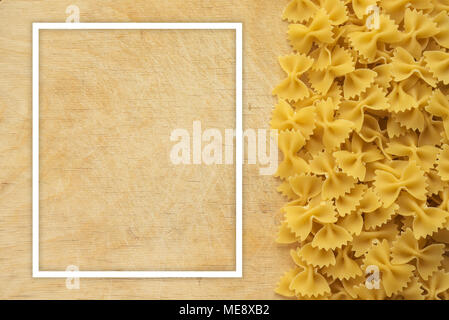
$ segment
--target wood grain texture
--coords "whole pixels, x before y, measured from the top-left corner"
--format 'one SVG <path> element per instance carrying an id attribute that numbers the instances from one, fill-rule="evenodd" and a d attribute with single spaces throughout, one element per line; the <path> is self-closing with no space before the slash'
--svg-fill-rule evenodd
<path id="1" fill-rule="evenodd" d="M 170 141 L 171 131 L 184 128 L 193 137 L 192 122 L 201 121 L 202 130 L 214 128 L 224 133 L 225 129 L 235 127 L 235 36 L 232 30 L 93 30 L 42 30 L 40 36 L 40 168 L 40 248 L 40 270 L 65 270 L 67 265 L 75 265 L 84 270 L 235 270 L 235 165 L 173 164 L 170 158 L 170 151 L 175 142 Z M 224 139 L 220 147 L 224 149 Z"/>
<path id="2" fill-rule="evenodd" d="M 234 120 L 231 88 L 233 51 L 232 33 L 191 32 L 157 36 L 157 32 L 92 32 L 67 35 L 56 32 L 42 33 L 41 91 L 42 119 L 41 151 L 47 150 L 41 159 L 42 269 L 64 269 L 68 263 L 91 269 L 141 269 L 162 267 L 202 269 L 233 268 L 233 187 L 233 166 L 171 168 L 166 160 L 168 135 L 172 127 L 190 128 L 192 120 L 201 116 L 209 127 L 227 128 Z M 277 298 L 273 291 L 279 277 L 291 264 L 287 248 L 275 244 L 274 239 L 279 221 L 279 209 L 284 200 L 274 190 L 279 181 L 269 176 L 259 176 L 259 165 L 245 165 L 243 183 L 243 279 L 81 279 L 80 290 L 66 290 L 65 279 L 32 279 L 31 274 L 31 22 L 63 22 L 66 18 L 65 8 L 74 3 L 80 8 L 82 22 L 242 22 L 244 42 L 243 67 L 243 128 L 267 128 L 274 99 L 269 92 L 283 75 L 277 63 L 277 55 L 290 52 L 284 36 L 286 26 L 279 17 L 287 1 L 256 0 L 234 1 L 92 1 L 58 1 L 6 0 L 0 3 L 0 162 L 0 298 L 134 299 L 149 298 L 260 299 Z M 161 48 L 171 42 L 184 46 L 169 46 L 172 56 L 184 57 L 188 53 L 194 56 L 185 59 L 194 62 L 186 69 L 176 67 Z M 201 56 L 214 56 L 202 70 L 195 67 Z M 164 77 L 153 76 L 159 71 L 153 62 L 164 59 Z M 148 215 L 156 211 L 148 208 L 157 208 L 159 215 L 148 223 Z M 217 239 L 206 239 L 213 225 Z M 168 92 L 166 83 L 182 89 Z M 174 194 L 192 194 L 179 201 Z M 170 106 L 161 113 L 154 112 L 163 105 Z M 156 53 L 157 59 L 146 54 L 149 49 Z M 147 235 L 165 229 L 155 238 Z M 167 243 L 185 243 L 174 248 Z M 168 200 L 160 204 L 156 195 Z M 189 73 L 193 82 L 184 82 Z M 192 258 L 186 257 L 186 250 L 191 252 Z M 193 93 L 189 102 L 185 94 Z M 183 224 L 190 225 L 196 228 L 183 228 Z M 146 140 L 153 135 L 152 145 Z M 202 208 L 198 217 L 198 202 Z M 206 216 L 213 220 L 203 221 Z"/>

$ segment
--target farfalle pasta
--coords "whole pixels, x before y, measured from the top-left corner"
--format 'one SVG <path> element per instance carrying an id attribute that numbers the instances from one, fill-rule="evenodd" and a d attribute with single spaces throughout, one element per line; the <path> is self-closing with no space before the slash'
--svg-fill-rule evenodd
<path id="1" fill-rule="evenodd" d="M 361 181 L 365 181 L 366 171 L 366 164 L 384 159 L 384 157 L 380 150 L 374 145 L 363 141 L 357 133 L 354 133 L 349 144 L 345 150 L 334 151 L 333 155 L 336 160 L 338 167 L 347 174 Z"/>
<path id="2" fill-rule="evenodd" d="M 321 152 L 309 161 L 310 167 L 309 167 L 311 172 L 316 175 L 325 177 L 325 180 L 322 185 L 321 193 L 321 197 L 325 200 L 337 199 L 339 198 L 351 190 L 354 186 L 356 182 L 356 179 L 337 169 L 335 159 L 331 153 L 325 152 Z"/>
<path id="3" fill-rule="evenodd" d="M 300 78 L 302 74 L 306 72 L 311 66 L 313 62 L 313 60 L 304 55 L 297 54 L 295 55 L 289 55 L 281 57 L 279 59 L 280 64 L 285 72 L 287 73 L 287 78 L 283 81 L 273 90 L 273 94 L 277 94 L 280 98 L 292 101 L 296 101 L 309 96 L 309 90 L 305 84 Z"/>
<path id="4" fill-rule="evenodd" d="M 361 69 L 356 69 L 349 73 L 345 74 L 345 77 L 343 85 L 344 99 L 352 98 L 358 96 L 371 86 L 375 80 L 378 74 L 376 71 L 371 70 L 367 68 L 359 68 Z"/>
<path id="5" fill-rule="evenodd" d="M 308 54 L 313 44 L 320 43 L 332 43 L 333 41 L 332 25 L 326 12 L 322 8 L 313 15 L 313 18 L 309 24 L 290 24 L 288 32 L 289 39 L 291 44 L 297 52 Z"/>
<path id="6" fill-rule="evenodd" d="M 386 152 L 393 157 L 406 157 L 410 160 L 416 161 L 417 165 L 425 172 L 429 172 L 434 166 L 440 149 L 432 145 L 424 145 L 420 146 L 418 143 L 418 138 L 417 133 L 413 131 L 405 135 L 400 135 L 399 137 L 391 139 L 391 141 L 387 145 Z"/>
<path id="7" fill-rule="evenodd" d="M 276 239 L 279 244 L 291 246 L 292 268 L 281 277 L 275 292 L 285 297 L 301 299 L 449 299 L 449 13 L 449 3 L 439 0 L 290 0 L 281 17 L 288 23 L 287 36 L 293 52 L 278 59 L 287 76 L 272 92 L 279 99 L 274 108 L 270 125 L 279 132 L 278 145 L 283 157 L 275 175 L 281 180 L 277 190 L 289 200 L 281 209 L 283 216 Z"/>
<path id="8" fill-rule="evenodd" d="M 404 29 L 401 41 L 394 45 L 404 48 L 408 52 L 416 59 L 420 58 L 423 50 L 425 49 L 428 44 L 430 39 L 439 33 L 439 29 L 437 25 L 433 20 L 432 17 L 420 11 L 408 8 L 405 10 L 403 26 Z"/>
<path id="9" fill-rule="evenodd" d="M 385 239 L 379 244 L 375 245 L 367 252 L 363 261 L 363 266 L 365 269 L 369 266 L 377 266 L 382 275 L 382 286 L 387 297 L 389 297 L 400 292 L 405 288 L 406 288 L 412 276 L 415 269 L 415 266 L 405 263 L 393 263 L 391 255 L 391 251 L 390 244 Z"/>
<path id="10" fill-rule="evenodd" d="M 447 70 L 449 67 L 449 53 L 442 51 L 428 51 L 424 53 L 425 61 L 429 70 L 432 72 L 435 77 L 445 85 L 449 84 L 449 75 L 447 74 Z"/>
<path id="11" fill-rule="evenodd" d="M 413 260 L 416 260 L 416 268 L 419 275 L 422 279 L 427 280 L 434 272 L 438 271 L 444 257 L 445 245 L 440 243 L 441 244 L 420 245 L 418 241 L 411 230 L 412 229 L 408 229 L 400 235 L 398 237 L 393 243 L 392 252 L 392 262 L 396 264 L 401 264 L 408 263 Z"/>
<path id="12" fill-rule="evenodd" d="M 420 200 L 426 200 L 426 190 L 427 184 L 424 172 L 420 169 L 415 161 L 411 161 L 407 165 L 399 166 L 397 169 L 393 167 L 385 167 L 375 171 L 375 180 L 373 184 L 377 193 L 382 200 L 384 207 L 388 207 L 396 201 L 400 194 L 406 194 Z M 402 160 L 393 160 L 397 162 Z"/>
<path id="13" fill-rule="evenodd" d="M 276 175 L 282 178 L 288 177 L 298 172 L 307 172 L 309 166 L 307 162 L 297 154 L 299 150 L 303 147 L 305 143 L 305 139 L 302 135 L 298 135 L 296 131 L 291 130 L 287 130 L 280 133 L 278 139 L 278 145 L 283 154 L 284 158 L 283 162 L 279 165 L 277 170 Z"/>
<path id="14" fill-rule="evenodd" d="M 376 85 L 373 85 L 364 92 L 360 94 L 357 98 L 353 99 L 348 99 L 341 102 L 338 109 L 338 113 L 343 119 L 347 119 L 353 122 L 355 131 L 360 133 L 366 114 L 365 109 L 379 110 L 379 111 L 387 109 L 389 105 L 384 91 Z"/>
<path id="15" fill-rule="evenodd" d="M 401 47 L 399 47 L 394 50 L 393 56 L 391 59 L 391 72 L 394 80 L 397 82 L 409 79 L 414 81 L 421 80 L 434 88 L 437 82 L 432 73 L 428 68 L 429 63 L 425 63 L 423 58 L 416 60 L 408 51 Z"/>
<path id="16" fill-rule="evenodd" d="M 397 43 L 402 39 L 401 34 L 398 29 L 398 27 L 392 19 L 388 15 L 380 14 L 378 18 L 379 22 L 378 28 L 373 28 L 371 29 L 366 27 L 359 31 L 355 31 L 348 33 L 347 37 L 348 41 L 353 49 L 360 54 L 363 62 L 376 62 L 376 60 L 385 60 L 386 56 L 381 53 L 385 45 L 386 44 Z"/>
<path id="17" fill-rule="evenodd" d="M 309 73 L 308 74 L 311 87 L 317 92 L 325 95 L 329 90 L 337 77 L 344 76 L 354 71 L 354 63 L 352 60 L 352 55 L 342 47 L 337 45 L 331 50 L 329 50 L 329 59 L 322 59 L 328 61 L 322 61 L 317 65 L 313 64 Z"/>
<path id="18" fill-rule="evenodd" d="M 315 102 L 317 115 L 316 124 L 316 128 L 314 134 L 322 138 L 322 143 L 327 150 L 332 150 L 339 146 L 348 136 L 353 127 L 353 123 L 347 120 L 335 117 L 335 107 L 333 101 L 329 98 L 325 100 Z"/>

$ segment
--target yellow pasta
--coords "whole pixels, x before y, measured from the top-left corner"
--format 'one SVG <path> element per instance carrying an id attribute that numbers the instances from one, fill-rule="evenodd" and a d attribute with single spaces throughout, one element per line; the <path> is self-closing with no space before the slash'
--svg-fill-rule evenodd
<path id="1" fill-rule="evenodd" d="M 408 8 L 405 10 L 404 21 L 404 32 L 402 39 L 395 45 L 402 47 L 416 59 L 420 58 L 423 50 L 427 45 L 430 38 L 438 34 L 440 29 L 438 27 L 431 17 L 419 11 Z"/>
<path id="2" fill-rule="evenodd" d="M 339 146 L 349 135 L 352 130 L 353 124 L 352 122 L 344 119 L 336 119 L 334 115 L 335 115 L 335 107 L 331 99 L 327 98 L 329 99 L 316 102 L 317 118 L 316 122 L 317 128 L 314 134 L 321 136 L 323 145 L 329 150 L 332 150 Z"/>
<path id="3" fill-rule="evenodd" d="M 401 41 L 402 37 L 395 22 L 386 15 L 384 14 L 380 14 L 379 19 L 379 28 L 375 28 L 371 29 L 365 28 L 361 31 L 355 31 L 348 33 L 348 40 L 353 48 L 365 59 L 369 62 L 375 62 L 377 59 L 382 57 L 380 52 L 385 43 L 396 43 Z"/>
<path id="4" fill-rule="evenodd" d="M 337 221 L 338 226 L 342 227 L 344 229 L 353 237 L 358 235 L 362 232 L 363 228 L 363 213 L 360 211 L 355 211 L 339 219 L 338 223 Z"/>
<path id="5" fill-rule="evenodd" d="M 382 274 L 382 280 L 381 284 L 388 298 L 401 291 L 406 287 L 412 276 L 415 269 L 415 267 L 409 264 L 403 263 L 401 264 L 392 262 L 390 249 L 390 245 L 385 239 L 379 244 L 373 246 L 367 253 L 363 261 L 363 265 L 366 267 L 372 265 L 377 266 Z"/>
<path id="6" fill-rule="evenodd" d="M 393 79 L 398 82 L 408 79 L 413 80 L 422 80 L 434 88 L 437 82 L 430 71 L 429 71 L 425 65 L 424 59 L 422 58 L 416 61 L 410 53 L 402 47 L 399 47 L 395 49 L 391 62 Z"/>
<path id="7" fill-rule="evenodd" d="M 324 200 L 333 199 L 337 199 L 342 196 L 348 192 L 352 189 L 356 182 L 355 178 L 352 177 L 336 169 L 336 165 L 334 157 L 328 152 L 323 152 L 316 155 L 309 163 L 311 172 L 319 176 L 325 176 L 326 178 L 322 186 L 321 196 Z"/>
<path id="8" fill-rule="evenodd" d="M 413 260 L 416 260 L 416 267 L 418 273 L 422 279 L 426 280 L 436 271 L 437 271 L 441 264 L 443 259 L 443 255 L 445 251 L 445 244 L 432 244 L 421 248 L 411 229 L 408 229 L 400 235 L 393 243 L 392 254 L 392 262 L 396 264 L 401 264 L 408 263 Z"/>
<path id="9" fill-rule="evenodd" d="M 367 230 L 362 231 L 360 235 L 354 237 L 352 244 L 352 248 L 356 257 L 364 256 L 375 243 L 378 243 L 383 240 L 387 240 L 390 242 L 394 240 L 397 234 L 398 228 L 394 222 L 391 222 L 377 228 L 373 231 Z"/>
<path id="10" fill-rule="evenodd" d="M 273 129 L 279 130 L 278 146 L 284 156 L 275 175 L 281 180 L 278 190 L 290 201 L 280 209 L 284 215 L 276 240 L 280 244 L 297 247 L 290 252 L 294 267 L 282 276 L 275 291 L 280 295 L 302 299 L 449 299 L 449 14 L 449 3 L 441 0 L 290 0 L 281 16 L 288 23 L 287 36 L 294 53 L 280 57 L 279 61 L 287 76 L 273 91 L 278 98 L 270 124 Z"/>
<path id="11" fill-rule="evenodd" d="M 288 31 L 289 39 L 294 49 L 298 52 L 307 54 L 311 48 L 314 43 L 332 43 L 333 41 L 332 25 L 331 24 L 328 16 L 324 10 L 320 9 L 314 15 L 312 21 L 308 25 L 300 24 L 291 24 Z"/>
<path id="12" fill-rule="evenodd" d="M 366 13 L 366 11 L 368 7 L 373 5 L 376 4 L 377 0 L 351 0 L 352 7 L 357 18 L 361 19 Z"/>
<path id="13" fill-rule="evenodd" d="M 418 82 L 413 79 L 406 80 L 408 81 L 394 82 L 392 84 L 392 90 L 387 96 L 391 111 L 393 111 L 395 116 L 399 117 L 401 113 L 420 111 L 422 107 L 427 105 L 429 97 L 432 93 L 432 88 L 426 84 Z M 414 126 L 407 123 L 400 123 L 410 129 L 417 129 L 422 130 L 422 126 Z"/>
<path id="14" fill-rule="evenodd" d="M 290 185 L 291 189 L 295 195 L 294 197 L 298 199 L 295 203 L 302 205 L 306 205 L 309 201 L 311 199 L 319 195 L 321 191 L 322 185 L 322 179 L 316 176 L 307 174 L 299 174 L 288 178 L 288 181 Z"/>
<path id="15" fill-rule="evenodd" d="M 297 249 L 298 255 L 305 263 L 318 267 L 324 267 L 334 265 L 336 264 L 335 256 L 332 250 L 321 249 L 317 247 L 311 246 L 313 244 L 309 243 Z"/>
<path id="16" fill-rule="evenodd" d="M 344 197 L 340 197 L 335 201 L 335 205 L 339 215 L 343 217 L 352 212 L 355 211 L 363 197 L 367 188 L 367 186 L 363 184 L 358 184 L 348 192 Z"/>
<path id="17" fill-rule="evenodd" d="M 408 128 L 403 125 L 396 119 L 393 116 L 387 119 L 387 127 L 386 129 L 388 138 L 393 138 L 402 136 L 407 134 L 408 132 Z"/>
<path id="18" fill-rule="evenodd" d="M 338 0 L 321 0 L 319 1 L 321 9 L 322 8 L 324 8 L 330 20 L 332 25 L 339 25 L 347 21 L 349 17 L 348 16 L 347 8 L 346 7 L 344 1 Z"/>
<path id="19" fill-rule="evenodd" d="M 322 62 L 317 65 L 312 65 L 311 69 L 308 73 L 311 87 L 316 91 L 322 94 L 326 94 L 329 90 L 337 77 L 344 76 L 354 71 L 354 62 L 350 53 L 343 48 L 337 45 L 329 52 L 329 58 L 327 62 L 328 63 Z"/>
<path id="20" fill-rule="evenodd" d="M 348 243 L 352 238 L 351 234 L 346 229 L 342 227 L 337 224 L 331 223 L 325 223 L 314 236 L 314 237 L 311 243 L 313 247 L 317 247 L 321 249 L 328 250 L 333 250 L 339 248 Z"/>
<path id="21" fill-rule="evenodd" d="M 380 0 L 380 5 L 390 16 L 394 18 L 397 23 L 401 22 L 404 17 L 405 8 L 410 7 L 422 10 L 429 10 L 433 8 L 431 1 L 423 0 Z"/>
<path id="22" fill-rule="evenodd" d="M 417 165 L 425 172 L 428 172 L 434 165 L 436 161 L 439 150 L 438 148 L 432 145 L 426 145 L 418 146 L 418 135 L 414 132 L 410 133 L 393 139 L 387 144 L 386 152 L 395 157 L 406 157 L 410 160 L 416 161 Z"/>
<path id="23" fill-rule="evenodd" d="M 400 298 L 407 300 L 423 300 L 425 299 L 424 294 L 424 290 L 422 286 L 421 282 L 417 276 L 414 276 L 407 286 L 407 287 L 403 289 L 403 291 L 396 295 L 399 299 Z"/>
<path id="24" fill-rule="evenodd" d="M 449 146 L 445 145 L 441 150 L 438 156 L 437 165 L 438 172 L 441 179 L 441 180 L 445 181 L 449 181 Z"/>
<path id="25" fill-rule="evenodd" d="M 441 270 L 436 272 L 427 280 L 422 282 L 422 286 L 426 293 L 425 295 L 425 299 L 430 300 L 438 300 L 449 299 L 447 294 L 449 289 L 449 272 L 445 272 Z"/>
<path id="26" fill-rule="evenodd" d="M 280 57 L 279 60 L 280 64 L 285 72 L 287 73 L 288 77 L 275 88 L 274 87 L 273 93 L 279 96 L 280 98 L 292 101 L 296 101 L 305 97 L 309 97 L 309 91 L 307 87 L 302 80 L 300 80 L 301 75 L 311 67 L 313 60 L 304 55 L 297 54 L 299 55 L 291 55 Z"/>
<path id="27" fill-rule="evenodd" d="M 444 181 L 441 178 L 439 174 L 436 169 L 431 169 L 430 171 L 426 173 L 427 180 L 428 184 L 428 189 L 427 187 L 428 193 L 428 197 L 434 195 L 439 195 L 440 192 L 443 192 L 445 185 Z"/>
<path id="28" fill-rule="evenodd" d="M 433 19 L 433 20 L 437 25 L 438 29 L 438 33 L 432 38 L 441 46 L 447 48 L 449 48 L 449 17 L 447 13 L 448 12 L 440 11 Z"/>
<path id="29" fill-rule="evenodd" d="M 380 206 L 374 210 L 370 212 L 365 212 L 364 217 L 364 225 L 366 230 L 374 230 L 380 227 L 391 220 L 398 212 L 399 206 L 395 203 L 388 207 L 384 207 Z"/>
<path id="30" fill-rule="evenodd" d="M 308 298 L 318 297 L 330 293 L 330 288 L 328 283 L 326 279 L 321 274 L 317 272 L 315 268 L 311 265 L 304 263 L 298 255 L 296 251 L 292 250 L 291 253 L 292 257 L 295 262 L 302 270 L 300 271 L 294 276 L 289 285 L 289 289 L 297 295 Z"/>
<path id="31" fill-rule="evenodd" d="M 309 0 L 295 0 L 290 2 L 283 12 L 283 19 L 287 20 L 290 22 L 304 22 L 310 19 L 320 9 L 313 1 Z"/>
<path id="32" fill-rule="evenodd" d="M 345 173 L 361 181 L 364 181 L 366 173 L 366 164 L 372 162 L 378 161 L 384 158 L 383 154 L 381 152 L 375 145 L 366 143 L 362 140 L 358 134 L 354 134 L 352 137 L 350 147 L 346 150 L 335 151 L 333 155 L 336 160 L 337 164 L 341 169 Z"/>
<path id="33" fill-rule="evenodd" d="M 300 109 L 295 111 L 287 102 L 283 100 L 279 100 L 278 104 L 273 112 L 272 120 L 270 124 L 273 129 L 284 130 L 296 130 L 300 132 L 305 139 L 309 138 L 315 128 L 316 109 L 314 106 L 306 107 Z"/>
<path id="34" fill-rule="evenodd" d="M 427 108 L 426 106 L 426 111 L 433 115 L 442 119 L 446 137 L 449 137 L 449 104 L 448 97 L 443 94 L 440 90 L 435 90 L 432 96 L 429 101 Z"/>
<path id="35" fill-rule="evenodd" d="M 403 127 L 409 130 L 421 132 L 423 131 L 425 127 L 426 115 L 423 111 L 417 108 L 413 108 L 415 109 L 407 110 L 402 112 L 392 113 L 391 117 L 393 121 L 397 122 Z M 410 131 L 408 131 L 402 135 L 407 135 Z"/>
<path id="36" fill-rule="evenodd" d="M 291 130 L 281 131 L 278 137 L 278 145 L 282 152 L 283 152 L 284 158 L 283 162 L 279 166 L 276 175 L 282 178 L 285 178 L 294 174 L 298 172 L 303 172 L 308 171 L 308 165 L 306 161 L 300 157 L 297 153 L 305 144 L 305 140 L 303 136 L 298 134 L 294 131 Z"/>
<path id="37" fill-rule="evenodd" d="M 443 82 L 445 84 L 449 84 L 449 72 L 447 72 L 449 65 L 449 53 L 442 51 L 428 51 L 424 53 L 425 60 L 428 68 L 438 80 Z"/>
<path id="38" fill-rule="evenodd" d="M 443 121 L 432 119 L 434 118 L 429 116 L 424 118 L 424 127 L 419 136 L 419 142 L 418 140 L 419 145 L 440 145 L 443 138 L 442 132 L 443 130 Z"/>
<path id="39" fill-rule="evenodd" d="M 358 262 L 354 258 L 351 251 L 349 246 L 344 247 L 344 248 L 336 250 L 335 264 L 323 267 L 322 269 L 324 274 L 333 279 L 343 279 L 347 280 L 353 278 L 355 278 L 362 275 L 363 273 Z"/>
<path id="40" fill-rule="evenodd" d="M 313 223 L 326 224 L 336 222 L 336 213 L 330 204 L 323 202 L 315 203 L 308 206 L 286 206 L 284 209 L 286 213 L 285 215 L 287 223 L 287 225 L 290 229 L 300 241 L 305 241 L 312 231 Z"/>
<path id="41" fill-rule="evenodd" d="M 407 166 L 398 170 L 388 167 L 387 170 L 379 169 L 375 171 L 376 176 L 374 184 L 376 192 L 382 200 L 384 207 L 389 207 L 395 202 L 401 192 L 405 192 L 417 199 L 422 200 L 426 200 L 426 192 L 427 183 L 423 171 L 418 166 L 415 161 L 411 161 Z"/>
<path id="42" fill-rule="evenodd" d="M 360 68 L 346 74 L 343 86 L 344 96 L 345 99 L 352 98 L 359 95 L 372 85 L 378 75 L 377 72 L 366 68 Z"/>
<path id="43" fill-rule="evenodd" d="M 355 100 L 351 99 L 342 101 L 339 106 L 338 113 L 342 118 L 347 119 L 353 122 L 354 124 L 355 131 L 359 132 L 362 128 L 363 123 L 367 114 L 365 111 L 368 109 L 375 110 L 386 110 L 389 106 L 387 98 L 384 91 L 376 85 L 374 85 L 369 88 L 356 99 Z"/>

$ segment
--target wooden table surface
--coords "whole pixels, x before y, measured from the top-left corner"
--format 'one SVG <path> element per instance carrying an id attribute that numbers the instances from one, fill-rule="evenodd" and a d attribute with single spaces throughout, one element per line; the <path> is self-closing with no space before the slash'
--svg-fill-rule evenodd
<path id="1" fill-rule="evenodd" d="M 234 34 L 229 31 L 41 31 L 40 52 L 41 131 L 40 204 L 41 270 L 63 270 L 71 263 L 83 270 L 232 270 L 234 266 L 234 165 L 192 165 L 176 166 L 167 161 L 171 146 L 169 135 L 174 128 L 185 128 L 191 133 L 193 120 L 200 120 L 205 128 L 231 129 L 235 120 L 234 70 L 235 52 Z M 68 290 L 64 279 L 32 278 L 31 273 L 31 190 L 31 22 L 65 22 L 66 8 L 73 4 L 80 8 L 80 22 L 243 22 L 243 128 L 267 129 L 273 104 L 272 87 L 283 77 L 276 56 L 290 52 L 285 36 L 286 24 L 280 18 L 287 1 L 257 0 L 219 1 L 201 0 L 71 1 L 2 0 L 0 6 L 0 298 L 83 299 L 263 299 L 278 298 L 273 291 L 280 276 L 292 265 L 287 248 L 277 245 L 274 241 L 284 200 L 275 190 L 278 182 L 274 177 L 259 175 L 259 164 L 243 166 L 243 278 L 233 279 L 81 279 L 79 289 Z"/>

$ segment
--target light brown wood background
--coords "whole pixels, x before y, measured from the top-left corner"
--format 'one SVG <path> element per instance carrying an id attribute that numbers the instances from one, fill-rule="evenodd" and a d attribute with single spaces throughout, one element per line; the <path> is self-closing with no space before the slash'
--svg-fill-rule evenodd
<path id="1" fill-rule="evenodd" d="M 69 264 L 79 265 L 82 270 L 139 270 L 163 268 L 167 270 L 231 270 L 234 266 L 234 237 L 233 166 L 196 166 L 173 167 L 167 161 L 169 132 L 174 128 L 186 128 L 191 132 L 192 121 L 200 118 L 207 127 L 227 128 L 233 126 L 234 34 L 228 31 L 203 31 L 156 32 L 122 31 L 100 32 L 42 31 L 41 36 L 41 162 L 41 270 L 63 270 Z M 286 25 L 279 17 L 287 1 L 255 0 L 227 1 L 194 0 L 158 1 L 62 1 L 2 0 L 0 5 L 0 298 L 37 298 L 138 299 L 149 298 L 260 299 L 277 298 L 273 291 L 280 275 L 291 266 L 288 249 L 275 244 L 274 240 L 279 220 L 279 209 L 284 200 L 274 191 L 278 181 L 269 176 L 259 176 L 259 165 L 245 165 L 243 184 L 243 279 L 81 279 L 80 290 L 66 290 L 65 279 L 32 279 L 31 274 L 31 22 L 65 22 L 66 6 L 73 4 L 80 8 L 81 22 L 242 22 L 244 43 L 243 66 L 243 128 L 267 128 L 274 99 L 269 92 L 282 76 L 276 57 L 290 51 L 285 38 Z M 174 58 L 193 62 L 184 69 Z M 178 90 L 167 92 L 167 84 Z"/>

